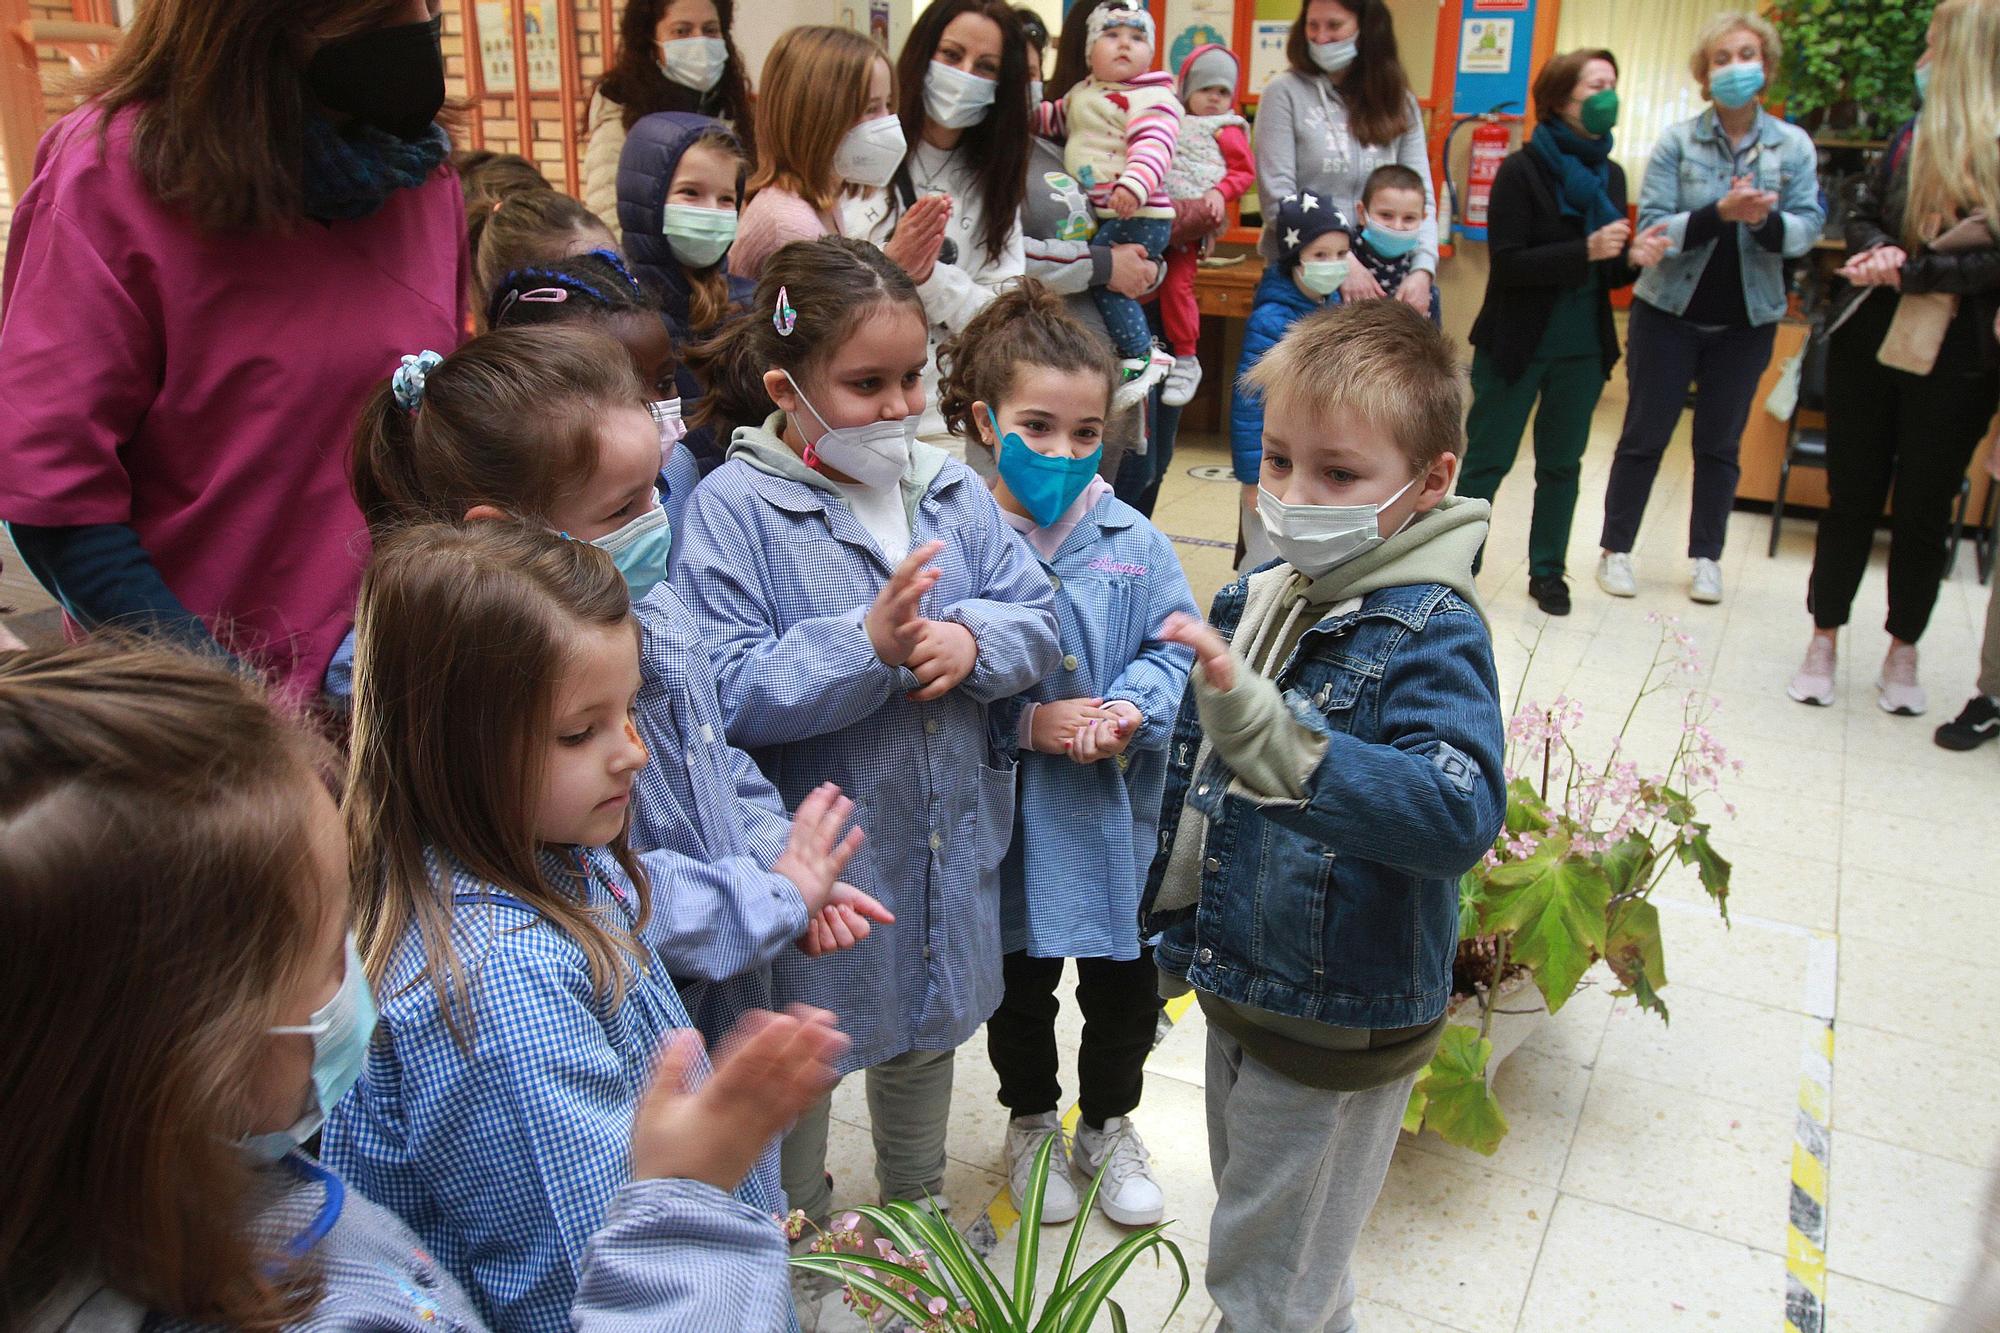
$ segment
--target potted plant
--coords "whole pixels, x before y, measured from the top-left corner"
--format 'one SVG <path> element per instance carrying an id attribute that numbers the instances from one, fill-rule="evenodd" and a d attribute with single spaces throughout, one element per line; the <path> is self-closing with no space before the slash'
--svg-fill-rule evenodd
<path id="1" fill-rule="evenodd" d="M 1811 130 L 1860 128 L 1880 138 L 1914 114 L 1915 92 L 1912 70 L 1922 51 L 1935 0 L 1877 0 L 1868 4 L 1844 4 L 1834 0 L 1783 0 L 1767 12 L 1784 39 L 1783 59 L 1772 95 L 1788 117 Z"/>
<path id="2" fill-rule="evenodd" d="M 1085 1333 L 1101 1311 L 1109 1310 L 1114 1328 L 1123 1333 L 1127 1319 L 1111 1293 L 1135 1261 L 1149 1251 L 1165 1250 L 1180 1268 L 1181 1289 L 1167 1317 L 1169 1322 L 1190 1288 L 1190 1275 L 1179 1247 L 1165 1235 L 1165 1224 L 1147 1227 L 1121 1239 L 1111 1251 L 1080 1271 L 1076 1264 L 1103 1173 L 1092 1181 L 1073 1222 L 1053 1290 L 1038 1313 L 1035 1292 L 1043 1201 L 1057 1136 L 1049 1136 L 1038 1149 L 1023 1199 L 1011 1293 L 966 1239 L 933 1211 L 902 1201 L 858 1208 L 834 1219 L 831 1229 L 819 1230 L 810 1253 L 792 1257 L 794 1266 L 837 1278 L 845 1284 L 847 1298 L 864 1317 L 896 1316 L 923 1333 L 952 1333 L 969 1328 L 986 1333 Z M 811 1224 L 800 1211 L 786 1219 L 786 1234 L 796 1240 Z M 870 1245 L 860 1230 L 864 1220 L 880 1234 Z"/>
<path id="3" fill-rule="evenodd" d="M 1561 694 L 1550 704 L 1517 702 L 1508 727 L 1506 819 L 1495 846 L 1460 883 L 1459 1020 L 1446 1026 L 1437 1054 L 1415 1082 L 1404 1124 L 1414 1134 L 1427 1126 L 1449 1141 L 1491 1155 L 1507 1133 L 1507 1122 L 1490 1084 L 1497 1057 L 1493 1023 L 1531 983 L 1550 1013 L 1560 1010 L 1595 961 L 1607 961 L 1625 995 L 1666 1020 L 1664 946 L 1652 894 L 1674 864 L 1690 865 L 1726 922 L 1731 866 L 1712 847 L 1702 808 L 1719 797 L 1719 782 L 1734 765 L 1708 727 L 1717 705 L 1705 690 L 1684 691 L 1678 742 L 1662 769 L 1648 771 L 1626 753 L 1626 738 L 1641 703 L 1701 671 L 1692 637 L 1656 615 L 1661 634 L 1656 651 L 1604 763 L 1594 766 L 1579 756 L 1572 741 L 1583 720 L 1582 704 Z"/>

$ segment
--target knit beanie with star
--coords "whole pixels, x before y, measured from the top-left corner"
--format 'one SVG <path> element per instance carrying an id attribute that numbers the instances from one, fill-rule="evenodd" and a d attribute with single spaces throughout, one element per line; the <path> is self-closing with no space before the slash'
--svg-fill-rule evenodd
<path id="1" fill-rule="evenodd" d="M 1308 192 L 1286 196 L 1277 211 L 1276 234 L 1282 266 L 1289 271 L 1297 266 L 1300 252 L 1316 238 L 1330 232 L 1340 232 L 1352 237 L 1355 230 L 1343 213 L 1325 197 Z"/>

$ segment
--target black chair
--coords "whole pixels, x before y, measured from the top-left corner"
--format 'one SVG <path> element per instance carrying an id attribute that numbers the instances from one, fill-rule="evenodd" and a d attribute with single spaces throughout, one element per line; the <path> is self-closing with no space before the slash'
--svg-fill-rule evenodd
<path id="1" fill-rule="evenodd" d="M 1990 582 L 1995 562 L 1996 546 L 2000 546 L 2000 481 L 1988 482 L 1977 526 L 1972 531 L 1975 569 L 1980 585 Z M 1951 534 L 1946 567 L 1946 578 L 1954 571 L 1959 544 L 1966 531 L 1966 522 L 1972 482 L 1968 479 L 1961 484 Z"/>
<path id="2" fill-rule="evenodd" d="M 1825 425 L 1802 427 L 1799 420 L 1800 412 L 1811 411 L 1823 415 L 1826 404 L 1828 341 L 1822 324 L 1815 323 L 1803 347 L 1797 398 L 1791 419 L 1772 512 L 1772 522 L 1766 556 L 1775 556 L 1785 507 L 1790 475 L 1795 467 L 1810 467 L 1825 470 L 1827 457 Z"/>

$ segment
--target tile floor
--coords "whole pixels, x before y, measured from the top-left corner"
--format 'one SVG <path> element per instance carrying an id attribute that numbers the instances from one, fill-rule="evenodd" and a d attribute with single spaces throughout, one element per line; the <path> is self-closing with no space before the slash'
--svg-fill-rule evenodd
<path id="1" fill-rule="evenodd" d="M 1735 862 L 1731 928 L 1722 926 L 1691 877 L 1664 886 L 1671 1026 L 1611 996 L 1603 971 L 1502 1066 L 1496 1080 L 1513 1132 L 1489 1159 L 1425 1135 L 1402 1143 L 1356 1260 L 1366 1330 L 1771 1330 L 1783 1327 L 1789 1182 L 1807 1011 L 1808 955 L 1818 937 L 1832 940 L 1837 960 L 1826 1328 L 1880 1333 L 1932 1329 L 1975 1251 L 1976 1225 L 2000 1138 L 2000 1010 L 1985 995 L 1986 929 L 2000 930 L 2000 746 L 1961 756 L 1935 749 L 1929 734 L 1970 692 L 1986 592 L 1963 569 L 1944 585 L 1923 652 L 1933 714 L 1917 721 L 1881 715 L 1868 686 L 1885 641 L 1880 561 L 1862 591 L 1835 709 L 1807 710 L 1781 693 L 1809 632 L 1802 601 L 1813 527 L 1788 523 L 1776 558 L 1765 558 L 1766 516 L 1734 515 L 1723 605 L 1700 607 L 1686 599 L 1683 548 L 1689 475 L 1684 438 L 1663 470 L 1639 545 L 1641 596 L 1617 603 L 1590 584 L 1602 490 L 1624 403 L 1621 371 L 1598 412 L 1572 544 L 1576 613 L 1547 625 L 1525 595 L 1525 531 L 1533 475 L 1524 461 L 1502 490 L 1484 580 L 1504 688 L 1547 699 L 1561 689 L 1585 702 L 1587 734 L 1609 736 L 1643 675 L 1655 637 L 1646 612 L 1673 613 L 1700 644 L 1704 682 L 1724 704 L 1714 730 L 1745 766 L 1730 792 L 1741 813 L 1717 829 L 1716 845 Z M 1218 1318 L 1199 1286 L 1211 1202 L 1202 1108 L 1203 1029 L 1198 1008 L 1187 1013 L 1155 1051 L 1140 1121 L 1196 1285 L 1167 1329 L 1212 1330 Z M 954 1215 L 968 1225 L 1000 1190 L 1003 1119 L 981 1038 L 960 1054 L 951 1138 Z M 1219 440 L 1189 437 L 1175 459 L 1155 519 L 1172 536 L 1232 540 L 1234 484 L 1192 479 L 1189 469 L 1228 461 Z M 832 1164 L 844 1203 L 872 1192 L 872 1157 L 858 1084 L 839 1094 Z M 1132 1329 L 1159 1328 L 1178 1283 L 1138 1268 L 1124 1287 Z M 1229 550 L 1183 542 L 1179 550 L 1202 603 L 1228 576 Z M 1657 742 L 1678 728 L 1666 698 L 1641 708 L 1632 735 Z M 1100 1218 L 1090 1223 L 1091 1252 L 1102 1252 L 1118 1233 Z M 1073 1053 L 1079 1020 L 1066 1008 L 1060 1040 Z M 1011 1267 L 1014 1234 L 1007 1232 L 994 1257 Z M 828 1313 L 820 1328 L 854 1327 L 842 1313 Z"/>

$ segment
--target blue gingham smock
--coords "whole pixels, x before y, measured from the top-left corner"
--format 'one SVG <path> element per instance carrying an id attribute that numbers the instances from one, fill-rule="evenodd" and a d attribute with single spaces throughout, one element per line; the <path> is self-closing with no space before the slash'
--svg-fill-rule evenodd
<path id="1" fill-rule="evenodd" d="M 461 1283 L 490 1326 L 508 1330 L 567 1331 L 587 1241 L 605 1221 L 611 1197 L 629 1177 L 629 1139 L 635 1101 L 649 1082 L 657 1050 L 672 1032 L 692 1026 L 670 980 L 658 966 L 629 979 L 622 1003 L 613 1009 L 595 995 L 584 954 L 572 936 L 451 862 L 454 944 L 471 987 L 476 1029 L 470 1053 L 453 1040 L 429 980 L 421 937 L 413 927 L 378 988 L 380 1021 L 359 1083 L 328 1117 L 323 1158 L 359 1191 L 403 1218 L 433 1256 Z M 613 858 L 601 847 L 540 854 L 547 882 L 616 920 L 625 920 L 631 889 Z M 735 1193 L 750 1207 L 769 1215 L 782 1207 L 755 1174 Z M 579 877 L 576 855 L 594 872 Z"/>
<path id="2" fill-rule="evenodd" d="M 970 470 L 927 446 L 917 445 L 905 485 L 923 484 L 912 518 L 911 549 L 937 537 L 946 543 L 934 562 L 943 577 L 923 601 L 925 615 L 962 622 L 980 642 L 974 673 L 941 700 L 913 703 L 914 673 L 879 662 L 862 627 L 865 613 L 894 570 L 839 495 L 746 462 L 746 435 L 783 449 L 767 432 L 745 429 L 724 465 L 708 476 L 691 501 L 675 580 L 711 649 L 731 741 L 751 751 L 791 808 L 821 782 L 834 781 L 854 800 L 866 840 L 844 878 L 883 901 L 898 917 L 853 950 L 817 961 L 786 953 L 773 964 L 775 999 L 829 1008 L 854 1042 L 841 1067 L 850 1072 L 909 1051 L 955 1049 L 997 1008 L 1001 993 L 997 868 L 1011 832 L 1015 773 L 990 739 L 988 711 L 1045 675 L 1059 657 L 1049 582 L 1023 544 L 1006 529 L 991 496 Z"/>
<path id="3" fill-rule="evenodd" d="M 686 606 L 669 585 L 661 584 L 633 606 L 640 631 L 642 680 L 633 718 L 650 757 L 634 785 L 630 837 L 653 887 L 653 911 L 643 937 L 663 960 L 696 1025 L 712 1046 L 732 1030 L 746 1011 L 771 1006 L 770 963 L 781 953 L 792 949 L 809 924 L 804 902 L 792 882 L 768 869 L 784 851 L 791 825 L 778 792 L 746 753 L 728 744 L 708 650 Z"/>
<path id="4" fill-rule="evenodd" d="M 1194 658 L 1190 649 L 1156 638 L 1158 628 L 1171 612 L 1200 613 L 1170 541 L 1133 508 L 1108 493 L 1065 538 L 1052 561 L 1040 562 L 1055 592 L 1063 656 L 1056 671 L 1025 694 L 1034 703 L 1091 696 L 1130 701 L 1146 719 L 1122 755 L 1085 766 L 1061 755 L 1021 754 L 1018 810 L 1012 844 L 1002 867 L 1002 942 L 1007 953 L 1023 950 L 1036 957 L 1136 959 L 1139 954 L 1139 900 L 1153 855 L 1166 771 L 1166 751 Z M 1018 533 L 1015 539 L 1036 558 Z"/>

